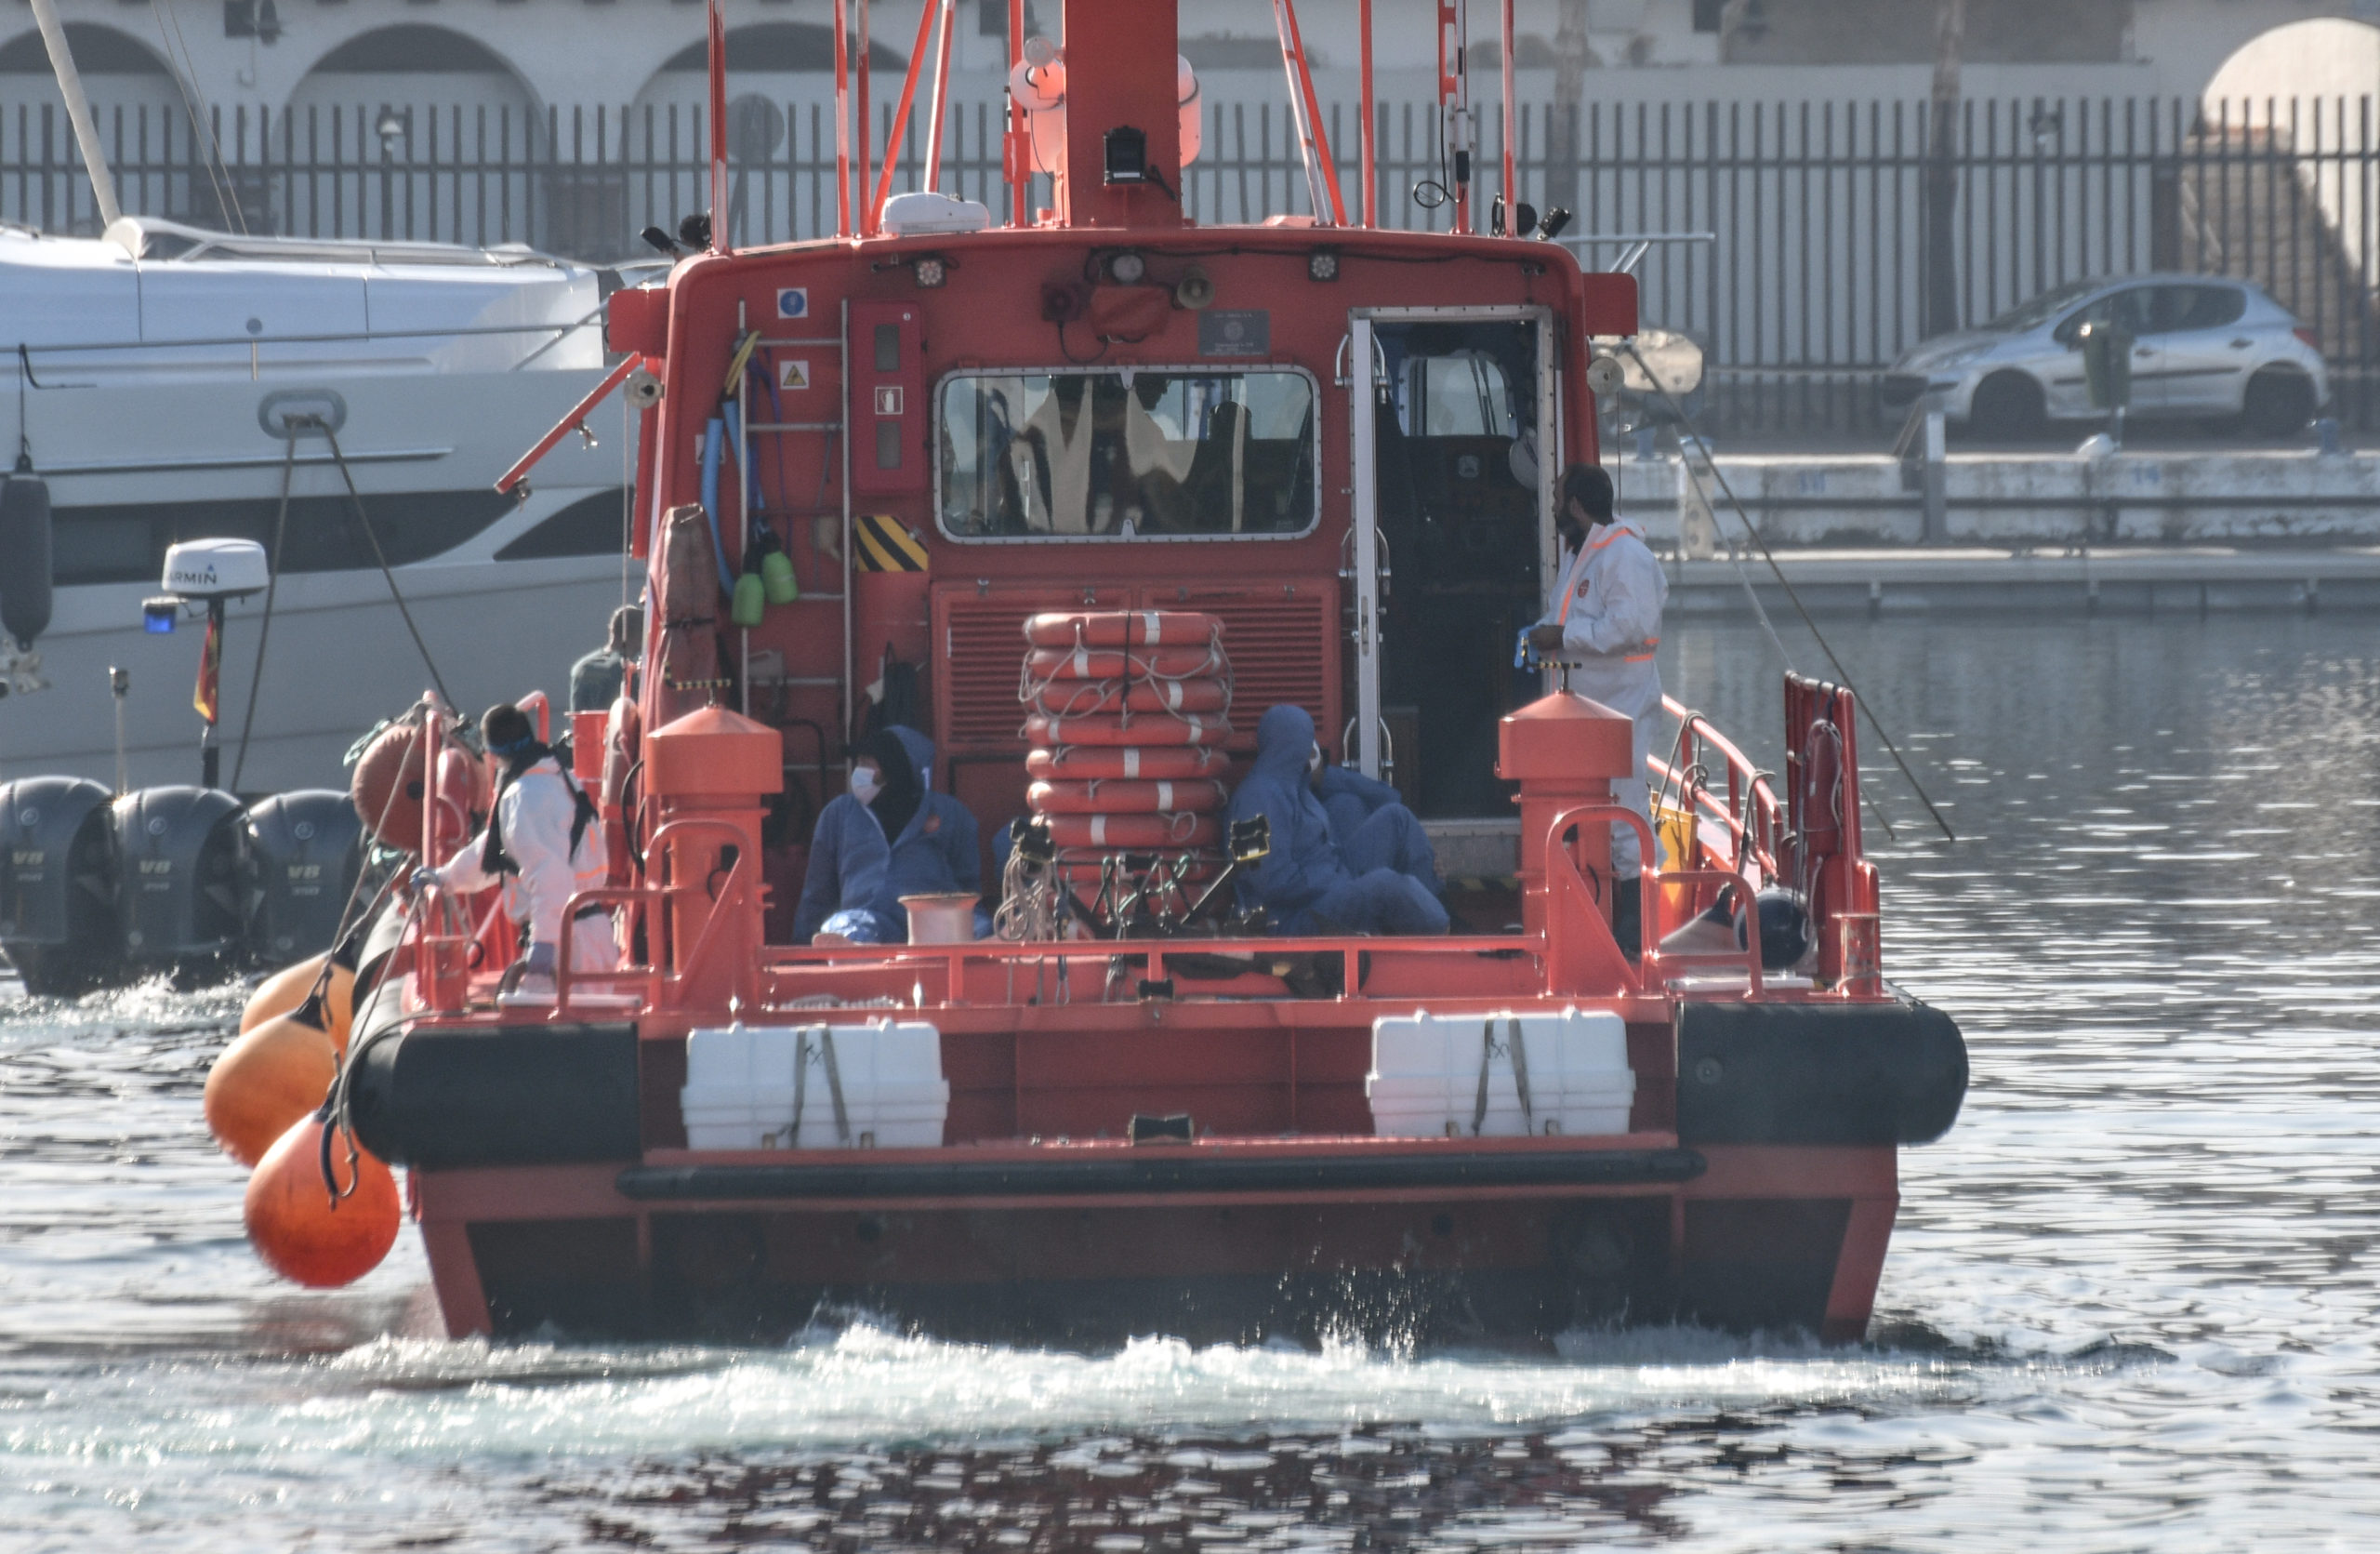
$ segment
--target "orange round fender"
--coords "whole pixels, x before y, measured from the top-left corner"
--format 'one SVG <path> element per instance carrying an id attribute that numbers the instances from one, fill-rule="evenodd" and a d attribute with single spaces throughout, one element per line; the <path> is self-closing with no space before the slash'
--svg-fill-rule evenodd
<path id="1" fill-rule="evenodd" d="M 352 1191 L 334 1201 L 320 1162 L 326 1122 L 310 1113 L 289 1127 L 260 1160 L 246 1189 L 243 1214 L 248 1237 L 261 1259 L 280 1276 L 312 1288 L 334 1288 L 351 1283 L 379 1265 L 394 1243 L 403 1215 L 399 1192 L 389 1166 L 359 1148 L 353 1168 Z M 333 1169 L 344 1189 L 350 1183 L 344 1139 L 331 1137 Z"/>

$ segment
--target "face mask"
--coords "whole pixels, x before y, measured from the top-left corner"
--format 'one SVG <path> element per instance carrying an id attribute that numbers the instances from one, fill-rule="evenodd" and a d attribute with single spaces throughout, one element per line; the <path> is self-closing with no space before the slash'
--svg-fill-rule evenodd
<path id="1" fill-rule="evenodd" d="M 854 768 L 851 776 L 849 784 L 850 793 L 863 804 L 870 804 L 881 790 L 881 785 L 877 773 L 867 767 Z"/>
<path id="2" fill-rule="evenodd" d="M 1309 776 L 1319 772 L 1324 764 L 1324 755 L 1317 742 L 1311 748 L 1307 766 Z"/>

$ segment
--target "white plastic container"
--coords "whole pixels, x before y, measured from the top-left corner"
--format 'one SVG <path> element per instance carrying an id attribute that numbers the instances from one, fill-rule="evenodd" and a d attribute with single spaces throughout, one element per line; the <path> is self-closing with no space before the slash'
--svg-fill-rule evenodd
<path id="1" fill-rule="evenodd" d="M 1635 1082 L 1627 1061 L 1625 1023 L 1614 1013 L 1567 1007 L 1558 1011 L 1394 1016 L 1374 1021 L 1372 1069 L 1366 1081 L 1377 1134 L 1383 1136 L 1516 1136 L 1526 1135 L 1598 1136 L 1626 1133 Z M 1527 1076 L 1527 1102 L 1514 1052 L 1516 1030 Z M 1484 1069 L 1487 1101 L 1484 1116 L 1479 1106 Z"/>
<path id="2" fill-rule="evenodd" d="M 690 1147 L 696 1149 L 919 1148 L 942 1144 L 950 1090 L 941 1072 L 939 1029 L 927 1022 L 878 1020 L 858 1026 L 735 1027 L 693 1030 L 688 1039 L 688 1081 L 680 1096 Z M 842 1104 L 840 1127 L 835 1102 L 839 1089 Z"/>

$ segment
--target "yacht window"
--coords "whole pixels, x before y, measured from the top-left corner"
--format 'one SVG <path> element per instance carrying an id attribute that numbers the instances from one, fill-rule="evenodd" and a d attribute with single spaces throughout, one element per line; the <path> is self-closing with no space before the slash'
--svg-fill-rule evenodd
<path id="1" fill-rule="evenodd" d="M 953 375 L 939 391 L 938 506 L 942 529 L 954 538 L 1292 536 L 1313 527 L 1317 503 L 1316 389 L 1308 374 L 1282 367 L 1223 373 L 1198 367 Z"/>

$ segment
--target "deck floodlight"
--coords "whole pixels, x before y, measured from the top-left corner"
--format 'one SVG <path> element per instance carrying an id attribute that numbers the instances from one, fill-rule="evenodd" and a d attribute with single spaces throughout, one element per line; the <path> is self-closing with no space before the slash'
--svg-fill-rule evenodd
<path id="1" fill-rule="evenodd" d="M 1229 830 L 1229 844 L 1234 863 L 1246 865 L 1260 862 L 1270 854 L 1270 829 L 1268 817 L 1259 814 L 1246 818 L 1232 820 Z"/>
<path id="2" fill-rule="evenodd" d="M 1315 282 L 1330 282 L 1338 279 L 1340 269 L 1340 257 L 1336 249 L 1316 249 L 1308 254 L 1308 278 Z"/>
<path id="3" fill-rule="evenodd" d="M 947 277 L 947 262 L 941 258 L 929 256 L 917 259 L 912 264 L 913 277 L 917 286 L 921 288 L 937 288 L 945 285 Z"/>
<path id="4" fill-rule="evenodd" d="M 1567 207 L 1554 206 L 1545 212 L 1538 226 L 1536 235 L 1542 240 L 1551 241 L 1558 237 L 1567 227 L 1573 217 L 1572 211 Z"/>
<path id="5" fill-rule="evenodd" d="M 1116 284 L 1125 286 L 1139 285 L 1146 276 L 1146 262 L 1144 257 L 1138 252 L 1128 250 L 1113 255 L 1106 265 L 1108 276 Z"/>

